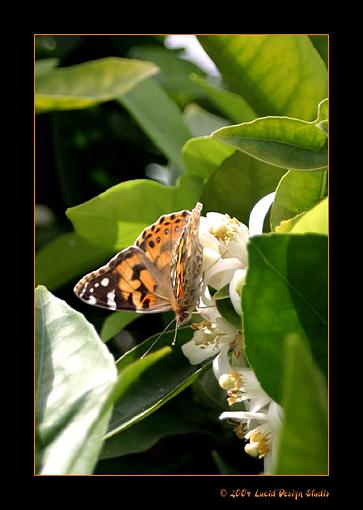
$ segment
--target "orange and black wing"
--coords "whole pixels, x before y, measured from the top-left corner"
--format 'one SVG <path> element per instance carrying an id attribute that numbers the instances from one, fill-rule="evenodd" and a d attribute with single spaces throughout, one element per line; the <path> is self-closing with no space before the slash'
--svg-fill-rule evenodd
<path id="1" fill-rule="evenodd" d="M 153 313 L 172 310 L 170 285 L 166 284 L 162 274 L 139 247 L 132 246 L 120 252 L 101 268 L 84 276 L 76 285 L 74 289 L 75 294 L 86 303 L 106 309 L 132 311 L 146 313 Z"/>

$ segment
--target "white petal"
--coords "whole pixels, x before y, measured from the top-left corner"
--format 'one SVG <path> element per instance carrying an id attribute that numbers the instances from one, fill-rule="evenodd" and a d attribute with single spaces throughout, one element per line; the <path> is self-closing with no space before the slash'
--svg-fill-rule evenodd
<path id="1" fill-rule="evenodd" d="M 246 421 L 248 418 L 245 417 L 245 412 L 239 411 L 230 411 L 226 412 L 223 412 L 219 417 L 220 420 L 227 419 L 231 419 L 235 420 Z"/>
<path id="2" fill-rule="evenodd" d="M 268 418 L 271 424 L 271 426 L 273 430 L 277 430 L 280 426 L 283 420 L 284 414 L 284 412 L 280 405 L 273 401 L 272 401 L 269 407 L 268 412 Z"/>
<path id="3" fill-rule="evenodd" d="M 231 371 L 231 365 L 230 365 L 228 356 L 229 346 L 225 345 L 213 362 L 213 368 L 214 374 L 218 382 L 222 375 L 226 374 Z"/>
<path id="4" fill-rule="evenodd" d="M 243 285 L 245 281 L 247 272 L 246 269 L 237 269 L 234 274 L 230 282 L 229 289 L 230 298 L 233 306 L 236 312 L 241 316 L 241 301 L 240 292 Z"/>
<path id="5" fill-rule="evenodd" d="M 252 210 L 249 219 L 249 230 L 250 236 L 258 235 L 262 234 L 263 230 L 263 225 L 265 218 L 266 214 L 267 214 L 270 207 L 273 202 L 275 196 L 275 192 L 274 192 L 267 195 L 257 202 L 257 203 Z"/>
<path id="6" fill-rule="evenodd" d="M 218 290 L 219 290 L 229 283 L 233 275 L 236 270 L 241 268 L 241 263 L 238 259 L 234 258 L 230 258 L 226 259 L 223 259 L 217 262 L 205 273 L 204 278 L 204 282 L 209 285 Z"/>
<path id="7" fill-rule="evenodd" d="M 212 344 L 200 346 L 196 345 L 194 339 L 190 341 L 185 343 L 181 348 L 183 353 L 188 359 L 191 365 L 196 365 L 201 363 L 209 358 L 214 356 L 220 352 L 224 345 L 224 343 L 220 342 L 217 348 L 214 343 Z"/>
<path id="8" fill-rule="evenodd" d="M 204 273 L 209 269 L 213 267 L 220 258 L 221 258 L 218 250 L 216 251 L 214 250 L 204 246 L 203 249 L 203 261 L 202 270 Z"/>

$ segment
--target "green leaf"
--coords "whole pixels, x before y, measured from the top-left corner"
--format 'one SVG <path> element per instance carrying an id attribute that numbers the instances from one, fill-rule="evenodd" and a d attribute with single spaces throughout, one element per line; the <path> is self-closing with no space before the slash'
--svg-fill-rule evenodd
<path id="1" fill-rule="evenodd" d="M 76 231 L 88 241 L 102 246 L 106 249 L 119 250 L 132 244 L 145 227 L 153 223 L 163 214 L 184 209 L 190 209 L 194 207 L 200 196 L 200 188 L 198 183 L 194 183 L 192 179 L 185 178 L 180 181 L 180 186 L 165 186 L 150 180 L 138 179 L 123 182 L 110 188 L 103 193 L 80 205 L 67 209 L 66 214 L 71 221 Z"/>
<path id="2" fill-rule="evenodd" d="M 139 84 L 127 93 L 118 98 L 119 102 L 123 105 L 134 118 L 147 135 L 167 158 L 171 160 L 179 169 L 183 169 L 183 164 L 180 152 L 185 142 L 189 139 L 191 135 L 183 120 L 180 109 L 161 86 L 153 79 L 149 79 Z"/>
<path id="3" fill-rule="evenodd" d="M 277 465 L 275 474 L 314 475 L 328 475 L 328 418 L 326 381 L 313 359 L 307 346 L 296 334 L 286 338 L 285 368 L 283 386 L 283 405 L 285 412 L 285 416 L 281 432 Z"/>
<path id="4" fill-rule="evenodd" d="M 327 171 L 311 172 L 304 172 L 288 171 L 282 178 L 277 187 L 274 201 L 272 206 L 270 219 L 272 230 L 277 230 L 278 225 L 284 220 L 288 220 L 315 207 L 323 199 L 326 189 L 327 175 Z"/>
<path id="5" fill-rule="evenodd" d="M 326 66 L 310 40 L 307 36 L 297 35 L 221 35 L 215 36 L 198 36 L 199 41 L 217 66 L 226 82 L 230 86 L 232 91 L 242 96 L 259 116 L 276 115 L 284 115 L 309 121 L 314 119 L 316 105 L 328 95 L 328 78 Z"/>
<path id="6" fill-rule="evenodd" d="M 213 294 L 213 299 L 216 300 L 224 299 L 229 298 L 230 294 L 229 293 L 229 284 L 219 290 Z"/>
<path id="7" fill-rule="evenodd" d="M 225 299 L 218 299 L 216 302 L 217 309 L 224 319 L 240 331 L 242 328 L 241 317 L 236 312 L 229 298 Z"/>
<path id="8" fill-rule="evenodd" d="M 55 297 L 44 287 L 40 286 L 36 291 L 36 404 L 37 472 L 44 474 L 84 474 L 91 473 L 96 462 L 110 415 L 110 409 L 105 409 L 104 405 L 113 389 L 117 376 L 112 356 L 99 338 L 93 326 L 87 322 L 83 316 L 71 308 L 63 301 Z"/>
<path id="9" fill-rule="evenodd" d="M 112 251 L 101 246 L 97 246 L 89 243 L 76 233 L 70 232 L 59 236 L 46 245 L 36 254 L 35 269 L 37 286 L 39 284 L 45 285 L 49 289 L 55 289 L 72 281 L 80 275 L 85 273 L 104 263 L 112 255 Z"/>
<path id="10" fill-rule="evenodd" d="M 155 78 L 168 93 L 172 98 L 176 102 L 182 107 L 193 101 L 200 98 L 204 95 L 199 88 L 190 78 L 190 73 L 198 73 L 197 76 L 204 74 L 195 64 L 178 56 L 179 51 L 176 52 L 166 48 L 153 46 L 133 46 L 129 52 L 129 56 L 151 62 L 157 65 L 160 71 Z"/>
<path id="11" fill-rule="evenodd" d="M 188 141 L 183 147 L 182 152 L 185 169 L 186 174 L 205 180 L 218 168 L 225 159 L 235 152 L 233 148 L 221 143 L 209 136 L 194 138 Z"/>
<path id="12" fill-rule="evenodd" d="M 100 338 L 105 342 L 106 342 L 112 338 L 125 328 L 129 324 L 138 318 L 140 318 L 140 314 L 129 312 L 118 311 L 112 313 L 107 317 L 103 323 L 100 334 Z"/>
<path id="13" fill-rule="evenodd" d="M 262 197 L 275 190 L 278 183 L 285 171 L 281 169 L 262 162 L 236 150 L 230 157 L 226 158 L 215 172 L 211 176 L 205 185 L 201 200 L 206 211 L 218 211 L 222 213 L 227 213 L 231 216 L 237 218 L 244 223 L 248 224 L 249 215 L 253 207 Z"/>
<path id="14" fill-rule="evenodd" d="M 296 170 L 314 170 L 327 166 L 328 160 L 327 136 L 325 131 L 317 128 L 316 121 L 311 123 L 296 119 L 285 117 L 265 117 L 250 122 L 234 126 L 227 126 L 216 131 L 211 135 L 221 142 L 228 144 L 264 162 L 284 168 Z"/>
<path id="15" fill-rule="evenodd" d="M 52 71 L 55 67 L 57 67 L 59 63 L 59 59 L 57 58 L 50 58 L 46 59 L 36 60 L 35 73 L 37 78 L 38 78 L 47 74 Z"/>
<path id="16" fill-rule="evenodd" d="M 329 42 L 329 36 L 327 35 L 310 35 L 309 37 L 311 41 L 323 60 L 328 69 Z"/>
<path id="17" fill-rule="evenodd" d="M 243 322 L 246 355 L 265 391 L 277 402 L 281 402 L 281 389 L 284 357 L 283 346 L 284 339 L 292 334 L 297 334 L 309 342 L 316 362 L 326 375 L 327 373 L 327 277 L 328 249 L 327 236 L 315 234 L 269 234 L 250 238 L 248 247 L 249 266 L 242 296 Z"/>
<path id="18" fill-rule="evenodd" d="M 153 64 L 135 60 L 110 57 L 63 68 L 59 68 L 36 77 L 36 111 L 41 112 L 52 110 L 64 110 L 86 108 L 101 102 L 112 100 L 125 93 L 141 81 L 157 73 L 159 69 Z"/>
<path id="19" fill-rule="evenodd" d="M 219 110 L 224 116 L 234 122 L 238 123 L 251 121 L 257 117 L 256 113 L 251 108 L 244 98 L 225 89 L 216 86 L 200 76 L 192 73 L 191 78 L 207 95 L 210 100 Z"/>
<path id="20" fill-rule="evenodd" d="M 306 213 L 301 213 L 287 220 L 282 220 L 278 226 L 276 226 L 275 231 L 277 233 L 287 233 L 292 231 L 292 229 L 295 225 L 305 214 Z"/>
<path id="21" fill-rule="evenodd" d="M 111 437 L 105 441 L 99 458 L 104 459 L 118 457 L 143 452 L 149 449 L 153 446 L 161 439 L 165 437 L 197 432 L 201 432 L 201 428 L 195 422 L 191 421 L 185 413 L 185 409 L 181 409 L 179 405 L 174 405 L 175 400 L 172 400 L 156 412 L 129 428 Z"/>
<path id="22" fill-rule="evenodd" d="M 211 360 L 207 360 L 203 365 L 192 366 L 181 351 L 181 345 L 191 339 L 193 334 L 190 327 L 178 329 L 177 342 L 171 353 L 160 361 L 150 370 L 139 378 L 129 389 L 122 399 L 115 403 L 113 415 L 110 421 L 107 438 L 129 427 L 152 413 L 195 381 L 210 365 Z M 117 368 L 120 373 L 136 360 L 141 358 L 154 342 L 158 335 L 154 335 L 124 354 L 117 362 Z M 170 332 L 162 335 L 157 342 L 156 346 L 161 347 L 166 345 L 170 346 L 175 332 Z"/>
<path id="23" fill-rule="evenodd" d="M 317 205 L 312 209 L 301 217 L 298 220 L 293 226 L 290 233 L 300 233 L 313 232 L 323 234 L 328 234 L 328 198 L 326 198 Z"/>
<path id="24" fill-rule="evenodd" d="M 187 105 L 184 111 L 183 116 L 184 120 L 190 131 L 193 137 L 198 137 L 208 135 L 217 129 L 227 125 L 228 121 L 209 112 L 205 110 L 198 105 L 194 103 Z"/>

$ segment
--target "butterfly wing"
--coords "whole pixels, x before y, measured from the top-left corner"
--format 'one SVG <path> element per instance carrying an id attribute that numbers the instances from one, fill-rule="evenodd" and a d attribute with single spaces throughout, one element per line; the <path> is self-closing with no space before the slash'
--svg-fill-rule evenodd
<path id="1" fill-rule="evenodd" d="M 199 241 L 199 235 L 200 214 L 203 207 L 201 203 L 197 203 L 190 216 L 179 239 L 176 242 L 171 264 L 171 280 L 174 297 L 178 304 L 177 321 L 180 325 L 189 315 L 189 311 L 196 305 L 199 300 L 202 276 L 203 248 Z"/>
<path id="2" fill-rule="evenodd" d="M 181 236 L 184 228 L 192 212 L 185 210 L 182 211 L 161 216 L 154 224 L 146 228 L 135 241 L 135 245 L 145 252 L 148 259 L 153 262 L 160 271 L 165 272 L 170 280 L 170 266 L 175 245 Z"/>
<path id="3" fill-rule="evenodd" d="M 140 248 L 133 246 L 120 252 L 101 268 L 84 276 L 75 286 L 74 291 L 79 298 L 89 304 L 108 309 L 115 310 L 135 311 L 145 313 L 153 313 L 171 310 L 172 306 L 171 286 L 166 283 L 163 275 Z"/>

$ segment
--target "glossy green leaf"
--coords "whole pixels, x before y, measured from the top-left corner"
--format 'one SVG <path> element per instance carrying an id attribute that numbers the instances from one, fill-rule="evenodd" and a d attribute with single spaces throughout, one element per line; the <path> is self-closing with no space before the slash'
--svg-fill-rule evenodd
<path id="1" fill-rule="evenodd" d="M 224 119 L 205 110 L 195 103 L 190 103 L 185 109 L 183 115 L 184 120 L 190 131 L 193 137 L 199 137 L 209 135 L 214 131 L 229 124 L 229 122 L 225 119 Z"/>
<path id="2" fill-rule="evenodd" d="M 139 84 L 127 93 L 118 98 L 119 102 L 123 105 L 134 118 L 149 137 L 166 157 L 174 163 L 180 169 L 184 168 L 181 156 L 181 149 L 185 142 L 189 139 L 191 135 L 184 121 L 180 110 L 176 103 L 172 100 L 161 86 L 155 79 L 149 79 Z"/>
<path id="3" fill-rule="evenodd" d="M 316 170 L 328 165 L 328 155 L 327 136 L 325 132 L 317 127 L 315 122 L 311 123 L 296 119 L 285 117 L 265 117 L 250 122 L 234 126 L 228 126 L 215 131 L 212 136 L 223 143 L 228 144 L 264 162 L 284 168 L 296 170 Z"/>
<path id="4" fill-rule="evenodd" d="M 129 312 L 118 311 L 112 313 L 107 317 L 103 323 L 100 334 L 100 338 L 105 342 L 106 342 L 112 338 L 125 328 L 129 324 L 138 318 L 140 318 L 140 314 Z"/>
<path id="5" fill-rule="evenodd" d="M 192 366 L 181 351 L 181 345 L 192 338 L 192 330 L 187 327 L 179 330 L 176 344 L 169 355 L 159 361 L 152 369 L 145 373 L 130 387 L 128 392 L 115 404 L 107 435 L 109 437 L 129 427 L 152 413 L 195 381 L 210 365 L 211 360 L 207 360 L 203 365 Z M 120 373 L 136 360 L 140 359 L 149 349 L 158 335 L 154 335 L 132 349 L 122 356 L 117 362 L 117 368 Z M 173 331 L 162 335 L 151 350 L 171 345 L 174 333 Z"/>
<path id="6" fill-rule="evenodd" d="M 241 321 L 241 317 L 236 312 L 229 298 L 224 299 L 219 299 L 216 301 L 216 305 L 219 312 L 226 321 L 227 321 L 233 326 L 239 330 L 241 330 L 242 326 Z"/>
<path id="7" fill-rule="evenodd" d="M 35 263 L 35 272 L 37 285 L 41 284 L 52 290 L 68 283 L 85 273 L 106 262 L 111 256 L 113 252 L 109 249 L 89 243 L 76 233 L 70 232 L 59 236 L 50 242 L 37 252 Z"/>
<path id="8" fill-rule="evenodd" d="M 305 214 L 306 213 L 301 213 L 291 218 L 286 220 L 282 220 L 278 226 L 276 226 L 275 231 L 277 233 L 289 233 L 295 225 Z"/>
<path id="9" fill-rule="evenodd" d="M 300 233 L 313 232 L 328 235 L 328 198 L 326 198 L 317 205 L 312 209 L 303 215 L 293 226 L 290 233 Z"/>
<path id="10" fill-rule="evenodd" d="M 306 35 L 213 35 L 197 37 L 199 41 L 217 66 L 226 82 L 230 86 L 232 91 L 241 95 L 259 116 L 276 115 L 284 115 L 309 121 L 314 120 L 316 104 L 328 96 L 328 78 L 326 66 L 310 40 Z"/>
<path id="11" fill-rule="evenodd" d="M 200 88 L 190 78 L 191 73 L 198 73 L 197 76 L 203 76 L 204 74 L 195 64 L 191 62 L 179 57 L 179 51 L 174 51 L 162 47 L 150 46 L 133 46 L 128 55 L 134 58 L 149 61 L 157 65 L 160 71 L 155 78 L 174 100 L 182 107 L 186 106 L 189 103 L 204 96 Z"/>
<path id="12" fill-rule="evenodd" d="M 293 334 L 298 334 L 309 342 L 316 362 L 326 375 L 327 373 L 327 285 L 328 246 L 327 236 L 315 234 L 270 234 L 251 238 L 248 246 L 249 266 L 242 296 L 243 322 L 246 355 L 257 376 L 265 390 L 275 401 L 281 402 L 281 389 L 284 357 L 283 346 L 284 339 Z"/>
<path id="13" fill-rule="evenodd" d="M 191 78 L 207 95 L 210 100 L 219 110 L 225 117 L 236 123 L 246 122 L 254 120 L 257 116 L 256 114 L 243 97 L 215 85 L 198 75 L 192 74 Z"/>
<path id="14" fill-rule="evenodd" d="M 218 168 L 225 159 L 235 152 L 233 148 L 221 143 L 209 136 L 203 136 L 205 137 L 194 138 L 188 141 L 183 147 L 182 152 L 185 169 L 186 174 L 205 180 Z"/>
<path id="15" fill-rule="evenodd" d="M 289 171 L 283 176 L 276 189 L 276 195 L 271 210 L 270 220 L 272 230 L 276 230 L 282 221 L 288 220 L 315 207 L 322 199 L 326 193 L 327 179 L 327 171 L 311 172 L 305 172 Z"/>
<path id="16" fill-rule="evenodd" d="M 150 180 L 138 179 L 123 182 L 110 188 L 103 193 L 80 205 L 67 209 L 66 214 L 73 224 L 76 231 L 88 241 L 116 251 L 133 244 L 135 240 L 145 227 L 153 223 L 163 214 L 184 209 L 190 209 L 194 207 L 200 196 L 200 189 L 199 184 L 194 182 L 193 179 L 183 178 L 178 186 L 165 186 Z"/>
<path id="17" fill-rule="evenodd" d="M 222 299 L 229 298 L 230 294 L 229 293 L 229 284 L 219 290 L 213 294 L 213 298 L 214 300 L 218 300 Z"/>
<path id="18" fill-rule="evenodd" d="M 104 406 L 112 391 L 117 378 L 117 374 L 112 356 L 99 338 L 94 328 L 80 313 L 75 311 L 63 301 L 55 297 L 44 287 L 40 286 L 36 291 L 36 420 L 37 472 L 44 474 L 64 474 L 91 473 L 96 462 L 110 415 L 110 409 Z"/>
<path id="19" fill-rule="evenodd" d="M 327 35 L 310 35 L 309 37 L 314 46 L 320 55 L 326 66 L 328 68 L 329 45 L 329 36 Z"/>
<path id="20" fill-rule="evenodd" d="M 321 372 L 312 358 L 311 353 L 304 341 L 295 334 L 285 339 L 285 367 L 283 385 L 283 404 L 285 415 L 280 438 L 276 474 L 313 475 L 328 475 L 328 420 L 327 391 L 326 382 Z"/>
<path id="21" fill-rule="evenodd" d="M 105 441 L 99 458 L 104 459 L 144 452 L 156 444 L 160 439 L 170 436 L 178 436 L 182 434 L 201 432 L 201 428 L 195 420 L 189 419 L 190 415 L 185 413 L 186 409 L 179 405 L 174 405 L 177 399 L 173 399 L 157 411 L 133 426 L 111 437 Z M 188 410 L 195 413 L 196 409 L 193 408 Z"/>
<path id="22" fill-rule="evenodd" d="M 269 165 L 238 151 L 236 151 L 222 163 L 219 167 L 210 177 L 205 185 L 201 200 L 203 203 L 206 211 L 217 211 L 223 213 L 227 213 L 231 216 L 237 218 L 244 223 L 248 224 L 249 215 L 253 207 L 262 197 L 275 190 L 278 183 L 285 171 L 275 166 Z"/>
<path id="23" fill-rule="evenodd" d="M 37 77 L 36 84 L 36 110 L 40 112 L 52 110 L 64 110 L 86 108 L 98 103 L 115 99 L 129 90 L 143 80 L 157 73 L 158 69 L 154 64 L 135 60 L 110 57 L 63 68 L 59 68 Z"/>

